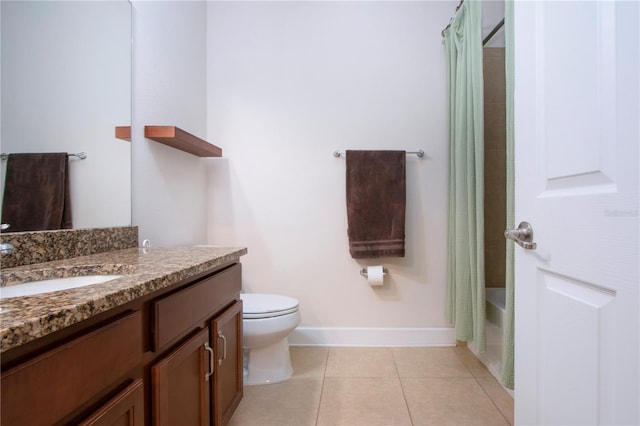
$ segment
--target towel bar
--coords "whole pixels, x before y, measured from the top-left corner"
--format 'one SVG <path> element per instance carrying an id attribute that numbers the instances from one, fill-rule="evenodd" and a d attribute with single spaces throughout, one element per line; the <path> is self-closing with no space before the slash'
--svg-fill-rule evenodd
<path id="1" fill-rule="evenodd" d="M 366 278 L 368 278 L 367 268 L 362 268 L 360 271 L 360 275 Z M 383 275 L 385 275 L 389 274 L 389 270 L 385 267 L 383 267 Z"/>
<path id="2" fill-rule="evenodd" d="M 77 153 L 71 153 L 67 154 L 69 158 L 70 157 L 76 157 L 79 159 L 86 159 L 87 157 L 87 153 L 85 152 L 79 152 Z M 1 153 L 0 155 L 0 159 L 3 160 L 7 160 L 9 154 L 5 153 Z"/>
<path id="3" fill-rule="evenodd" d="M 407 151 L 406 154 L 414 154 L 419 157 L 421 158 L 424 156 L 424 152 L 423 150 L 419 150 L 417 151 Z M 345 152 L 343 151 L 337 151 L 337 150 L 333 152 L 334 157 L 338 158 L 345 154 Z"/>

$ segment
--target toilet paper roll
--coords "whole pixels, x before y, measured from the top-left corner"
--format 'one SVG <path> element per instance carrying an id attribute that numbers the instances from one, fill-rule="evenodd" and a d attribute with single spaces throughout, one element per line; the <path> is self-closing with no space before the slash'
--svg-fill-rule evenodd
<path id="1" fill-rule="evenodd" d="M 367 267 L 367 273 L 368 281 L 369 285 L 374 286 L 382 286 L 384 283 L 384 273 L 383 266 L 378 265 L 376 266 L 371 266 Z"/>

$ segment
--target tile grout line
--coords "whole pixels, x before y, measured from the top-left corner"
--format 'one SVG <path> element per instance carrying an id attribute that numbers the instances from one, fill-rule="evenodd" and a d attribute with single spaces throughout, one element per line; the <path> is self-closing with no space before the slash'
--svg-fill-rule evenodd
<path id="1" fill-rule="evenodd" d="M 407 399 L 403 383 L 399 372 L 398 365 L 396 360 L 396 356 L 394 353 L 393 348 L 390 348 L 391 352 L 397 377 L 399 382 L 403 398 L 407 411 L 411 425 L 414 425 L 414 423 L 410 408 Z"/>
<path id="2" fill-rule="evenodd" d="M 490 400 L 491 402 L 503 418 L 505 420 L 506 424 L 511 425 L 511 423 L 506 417 L 491 395 L 489 394 L 483 385 L 479 382 L 478 378 L 474 376 L 474 378 L 476 382 L 487 396 Z"/>
<path id="3" fill-rule="evenodd" d="M 469 372 L 477 384 L 481 388 L 483 392 L 489 399 L 493 405 L 503 418 L 508 425 L 512 426 L 510 421 L 506 417 L 491 395 L 487 391 L 484 386 L 480 383 L 479 379 L 467 365 L 462 358 L 458 352 L 459 351 L 454 351 L 455 354 Z M 493 378 L 493 374 L 489 377 Z"/>
<path id="4" fill-rule="evenodd" d="M 324 367 L 322 377 L 322 383 L 320 391 L 320 394 L 318 402 L 318 406 L 316 412 L 316 418 L 315 425 L 317 426 L 319 421 L 319 417 L 322 401 L 324 390 L 326 374 L 327 369 L 328 365 L 329 356 L 330 356 L 331 347 L 327 347 L 327 354 L 325 358 Z"/>

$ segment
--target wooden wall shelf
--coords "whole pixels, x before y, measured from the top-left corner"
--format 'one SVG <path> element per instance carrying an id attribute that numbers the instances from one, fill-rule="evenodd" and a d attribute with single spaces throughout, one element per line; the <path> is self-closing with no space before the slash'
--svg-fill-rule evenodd
<path id="1" fill-rule="evenodd" d="M 145 126 L 145 137 L 152 140 L 200 157 L 222 157 L 222 149 L 181 129 L 174 126 Z"/>
<path id="2" fill-rule="evenodd" d="M 122 140 L 131 141 L 131 126 L 116 126 L 115 129 L 115 137 Z"/>

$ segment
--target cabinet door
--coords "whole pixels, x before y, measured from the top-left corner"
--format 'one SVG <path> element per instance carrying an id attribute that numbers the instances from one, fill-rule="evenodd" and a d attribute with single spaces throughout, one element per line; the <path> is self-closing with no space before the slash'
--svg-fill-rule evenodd
<path id="1" fill-rule="evenodd" d="M 138 379 L 91 416 L 78 426 L 144 426 L 144 402 L 143 383 L 142 379 Z"/>
<path id="2" fill-rule="evenodd" d="M 227 424 L 243 396 L 243 364 L 242 341 L 242 302 L 238 300 L 221 314 L 213 320 L 211 328 L 211 340 L 214 345 L 214 351 L 216 355 L 214 370 L 214 378 L 212 386 L 214 409 L 214 425 L 219 426 Z"/>
<path id="3" fill-rule="evenodd" d="M 101 392 L 106 389 L 124 382 L 129 372 L 139 364 L 142 357 L 142 313 L 138 311 L 63 344 L 7 371 L 3 371 L 0 383 L 1 392 L 0 409 L 2 425 L 50 425 L 61 421 Z"/>
<path id="4" fill-rule="evenodd" d="M 210 369 L 210 353 L 206 350 L 209 346 L 209 329 L 205 328 L 192 337 L 156 364 L 151 368 L 152 388 L 152 424 L 159 426 L 174 426 L 209 425 L 210 397 L 210 390 L 208 380 Z"/>

